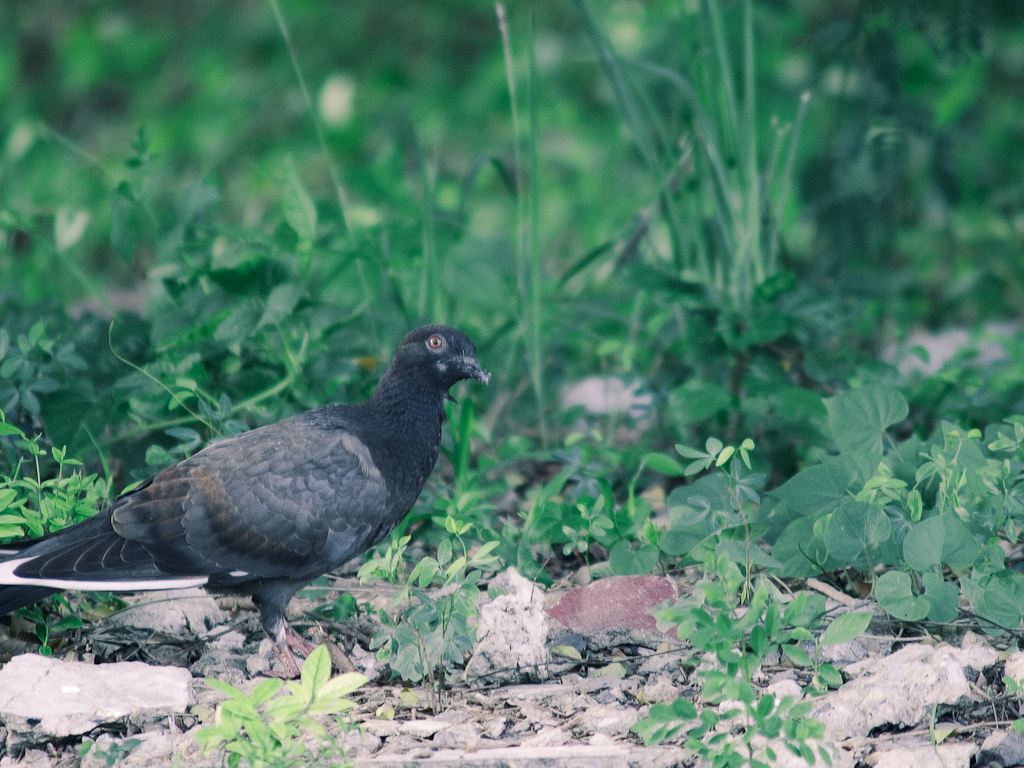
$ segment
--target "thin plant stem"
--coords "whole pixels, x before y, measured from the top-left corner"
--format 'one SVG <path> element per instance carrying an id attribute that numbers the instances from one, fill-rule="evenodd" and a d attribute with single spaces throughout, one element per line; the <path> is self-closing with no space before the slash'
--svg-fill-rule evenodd
<path id="1" fill-rule="evenodd" d="M 322 128 L 309 91 L 299 64 L 296 51 L 291 38 L 289 30 L 279 7 L 278 0 L 270 0 L 270 4 L 274 12 L 276 20 L 287 47 L 293 67 L 313 123 L 320 146 L 325 158 L 328 171 L 338 199 L 339 209 L 346 232 L 350 231 L 346 212 L 348 204 L 346 194 L 341 184 L 339 175 L 332 161 Z"/>

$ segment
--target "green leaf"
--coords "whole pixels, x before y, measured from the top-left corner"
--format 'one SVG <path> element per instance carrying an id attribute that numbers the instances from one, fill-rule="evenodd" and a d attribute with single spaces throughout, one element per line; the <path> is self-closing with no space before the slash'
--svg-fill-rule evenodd
<path id="1" fill-rule="evenodd" d="M 887 427 L 907 419 L 909 408 L 904 396 L 896 388 L 880 385 L 860 387 L 823 400 L 828 416 L 833 439 L 841 454 L 865 450 L 881 455 L 883 449 L 882 437 Z"/>
<path id="2" fill-rule="evenodd" d="M 796 513 L 802 515 L 819 515 L 834 510 L 842 500 L 847 497 L 847 490 L 855 478 L 854 472 L 839 462 L 827 462 L 819 465 L 812 466 L 799 472 L 782 486 L 772 491 L 772 495 L 786 503 Z"/>
<path id="3" fill-rule="evenodd" d="M 981 548 L 959 517 L 953 513 L 943 513 L 929 518 L 912 526 L 904 539 L 903 548 L 907 564 L 915 570 L 925 571 L 944 563 L 957 570 L 968 568 L 973 563 Z"/>
<path id="4" fill-rule="evenodd" d="M 960 591 L 955 584 L 944 580 L 940 575 L 933 573 L 924 573 L 921 578 L 925 589 L 925 595 L 931 605 L 927 618 L 932 621 L 939 622 L 951 622 L 956 620 L 958 613 Z"/>
<path id="5" fill-rule="evenodd" d="M 317 693 L 317 696 L 323 699 L 344 696 L 356 690 L 367 683 L 369 679 L 366 675 L 359 673 L 352 672 L 338 675 L 330 680 L 321 687 Z"/>
<path id="6" fill-rule="evenodd" d="M 876 582 L 874 588 L 874 595 L 884 610 L 896 618 L 906 621 L 920 621 L 926 617 L 931 607 L 930 601 L 923 597 L 914 595 L 912 591 L 910 577 L 907 573 L 896 571 L 890 571 L 882 575 Z"/>
<path id="7" fill-rule="evenodd" d="M 331 662 L 326 645 L 320 645 L 310 653 L 302 667 L 301 676 L 303 687 L 314 693 L 320 689 L 330 678 L 331 668 Z"/>
<path id="8" fill-rule="evenodd" d="M 724 388 L 717 384 L 694 378 L 673 389 L 669 397 L 668 414 L 678 428 L 685 428 L 692 424 L 702 421 L 729 407 L 733 402 L 733 396 Z"/>
<path id="9" fill-rule="evenodd" d="M 261 316 L 261 308 L 255 300 L 251 299 L 239 303 L 226 318 L 217 327 L 214 333 L 214 339 L 223 343 L 239 342 L 252 334 Z"/>
<path id="10" fill-rule="evenodd" d="M 0 436 L 17 435 L 24 437 L 24 433 L 17 427 L 11 424 L 4 422 L 0 422 Z"/>
<path id="11" fill-rule="evenodd" d="M 828 687 L 833 688 L 839 688 L 843 682 L 842 674 L 833 666 L 829 664 L 822 664 L 818 669 L 818 674 Z"/>
<path id="12" fill-rule="evenodd" d="M 851 641 L 863 633 L 870 623 L 873 614 L 865 612 L 849 612 L 839 616 L 830 624 L 821 637 L 821 643 L 825 645 L 838 644 Z"/>
<path id="13" fill-rule="evenodd" d="M 780 646 L 781 651 L 786 655 L 788 659 L 798 666 L 811 666 L 811 660 L 807 653 L 797 645 L 789 643 Z"/>
<path id="14" fill-rule="evenodd" d="M 317 222 L 317 212 L 311 197 L 301 181 L 294 160 L 290 155 L 282 165 L 282 206 L 285 219 L 289 225 L 295 232 L 298 238 L 300 250 L 307 250 L 311 248 L 315 238 Z"/>
<path id="15" fill-rule="evenodd" d="M 113 194 L 111 201 L 111 244 L 114 250 L 125 263 L 130 266 L 134 258 L 135 245 L 141 235 L 140 231 L 143 227 L 141 210 L 131 194 L 130 185 L 126 182 L 121 182 Z"/>
<path id="16" fill-rule="evenodd" d="M 888 539 L 892 533 L 892 525 L 884 511 L 867 503 L 854 501 L 847 498 L 843 500 L 839 507 L 831 517 L 826 527 L 824 540 L 829 552 L 845 564 L 851 564 L 872 549 Z"/>
<path id="17" fill-rule="evenodd" d="M 10 489 L 0 490 L 0 510 L 6 509 L 15 499 L 17 496 L 17 491 L 9 488 Z M 5 520 L 0 516 L 0 522 L 17 522 L 17 520 Z"/>
<path id="18" fill-rule="evenodd" d="M 679 477 L 684 475 L 685 469 L 681 464 L 668 454 L 657 452 L 647 453 L 642 462 L 648 467 L 653 470 L 669 476 Z"/>
<path id="19" fill-rule="evenodd" d="M 278 678 L 268 678 L 257 685 L 250 696 L 250 700 L 253 706 L 257 707 L 264 703 L 274 696 L 280 690 L 283 681 Z"/>
<path id="20" fill-rule="evenodd" d="M 616 662 L 607 665 L 595 671 L 593 669 L 590 673 L 590 677 L 600 677 L 604 676 L 622 679 L 626 676 L 628 670 L 620 663 Z"/>
<path id="21" fill-rule="evenodd" d="M 300 286 L 291 284 L 283 284 L 275 287 L 268 296 L 265 309 L 256 327 L 260 328 L 270 324 L 275 324 L 280 322 L 291 315 L 303 294 L 303 290 Z"/>
<path id="22" fill-rule="evenodd" d="M 647 575 L 652 573 L 659 557 L 658 548 L 650 544 L 645 544 L 634 549 L 628 541 L 620 540 L 612 548 L 609 554 L 609 563 L 613 573 L 617 575 Z"/>
<path id="23" fill-rule="evenodd" d="M 552 647 L 552 653 L 565 658 L 569 658 L 577 660 L 582 660 L 582 656 L 579 650 L 572 646 L 568 645 L 557 645 Z"/>

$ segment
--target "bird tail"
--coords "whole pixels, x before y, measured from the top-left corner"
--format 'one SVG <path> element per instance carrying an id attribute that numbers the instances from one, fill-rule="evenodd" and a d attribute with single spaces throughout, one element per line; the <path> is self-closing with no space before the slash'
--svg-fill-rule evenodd
<path id="1" fill-rule="evenodd" d="M 23 585 L 0 585 L 0 616 L 4 616 L 20 608 L 31 605 L 60 590 L 46 587 Z M 21 541 L 0 545 L 0 563 L 17 558 L 21 555 L 21 550 L 33 542 L 30 539 Z"/>
<path id="2" fill-rule="evenodd" d="M 18 586 L 0 586 L 0 617 L 21 608 L 31 605 L 60 590 L 46 587 L 26 586 Z"/>

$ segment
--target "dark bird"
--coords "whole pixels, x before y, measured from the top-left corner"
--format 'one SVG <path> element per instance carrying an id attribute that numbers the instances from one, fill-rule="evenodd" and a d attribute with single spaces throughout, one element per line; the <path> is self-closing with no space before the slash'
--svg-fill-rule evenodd
<path id="1" fill-rule="evenodd" d="M 487 385 L 489 376 L 475 359 L 475 346 L 463 332 L 444 326 L 426 326 L 409 333 L 402 341 L 370 400 L 356 405 L 330 405 L 220 441 L 152 477 L 88 520 L 40 538 L 0 545 L 0 587 L 0 616 L 64 589 L 130 591 L 205 586 L 208 590 L 249 593 L 260 611 L 262 627 L 274 641 L 286 676 L 298 676 L 298 668 L 289 646 L 307 655 L 312 648 L 287 625 L 284 616 L 287 604 L 298 589 L 377 544 L 391 532 L 413 506 L 437 460 L 445 399 L 452 399 L 447 390 L 462 379 L 476 379 Z"/>

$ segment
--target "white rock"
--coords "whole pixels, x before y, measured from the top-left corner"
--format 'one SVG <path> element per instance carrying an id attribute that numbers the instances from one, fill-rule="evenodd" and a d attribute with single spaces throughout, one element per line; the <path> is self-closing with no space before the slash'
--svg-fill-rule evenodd
<path id="1" fill-rule="evenodd" d="M 875 752 L 873 756 L 877 758 L 873 768 L 969 768 L 972 757 L 979 752 L 979 747 L 971 742 L 954 743 L 901 748 L 898 744 L 892 749 Z"/>
<path id="2" fill-rule="evenodd" d="M 135 722 L 151 722 L 169 715 L 185 713 L 191 701 L 192 677 L 188 670 L 175 667 L 156 667 L 140 662 L 93 665 L 76 662 L 64 662 L 34 654 L 25 654 L 14 658 L 0 670 L 0 717 L 9 729 L 8 748 L 21 743 L 38 743 L 88 732 L 98 726 L 128 718 Z"/>
<path id="3" fill-rule="evenodd" d="M 148 594 L 145 599 L 107 618 L 106 623 L 113 626 L 129 626 L 180 635 L 187 631 L 200 635 L 212 628 L 227 621 L 228 616 L 202 588 L 156 591 Z"/>
<path id="4" fill-rule="evenodd" d="M 544 611 L 544 592 L 542 587 L 525 578 L 513 567 L 506 572 L 509 591 L 481 607 L 477 627 L 477 643 L 465 673 L 467 682 L 471 684 L 481 680 L 490 684 L 542 680 L 548 675 L 546 638 L 550 619 Z"/>
<path id="5" fill-rule="evenodd" d="M 1005 675 L 1017 681 L 1024 681 L 1024 652 L 1020 651 L 1015 651 L 1009 654 L 1005 663 Z"/>
<path id="6" fill-rule="evenodd" d="M 420 719 L 402 722 L 399 727 L 399 732 L 403 734 L 410 735 L 422 739 L 429 738 L 440 731 L 451 727 L 451 723 L 442 721 L 435 719 Z"/>
<path id="7" fill-rule="evenodd" d="M 770 684 L 765 688 L 764 693 L 774 695 L 777 702 L 788 696 L 794 696 L 797 701 L 801 700 L 803 696 L 803 691 L 798 681 L 791 679 L 783 679 Z"/>
<path id="8" fill-rule="evenodd" d="M 646 683 L 643 689 L 643 696 L 649 702 L 654 703 L 669 702 L 674 701 L 679 698 L 679 689 L 673 684 L 671 675 L 667 674 L 661 674 Z"/>
<path id="9" fill-rule="evenodd" d="M 547 747 L 560 746 L 566 743 L 571 737 L 561 727 L 545 727 L 540 732 L 533 736 L 523 740 L 520 745 L 523 747 Z"/>
<path id="10" fill-rule="evenodd" d="M 955 704 L 971 694 L 967 676 L 976 677 L 979 671 L 996 663 L 998 657 L 994 650 L 978 646 L 962 649 L 947 647 L 934 648 L 923 645 L 908 646 L 881 660 L 870 659 L 848 667 L 847 671 L 860 667 L 861 676 L 819 699 L 811 715 L 825 725 L 827 739 L 838 741 L 853 736 L 867 736 L 871 729 L 884 724 L 913 727 L 925 721 L 935 704 Z"/>

